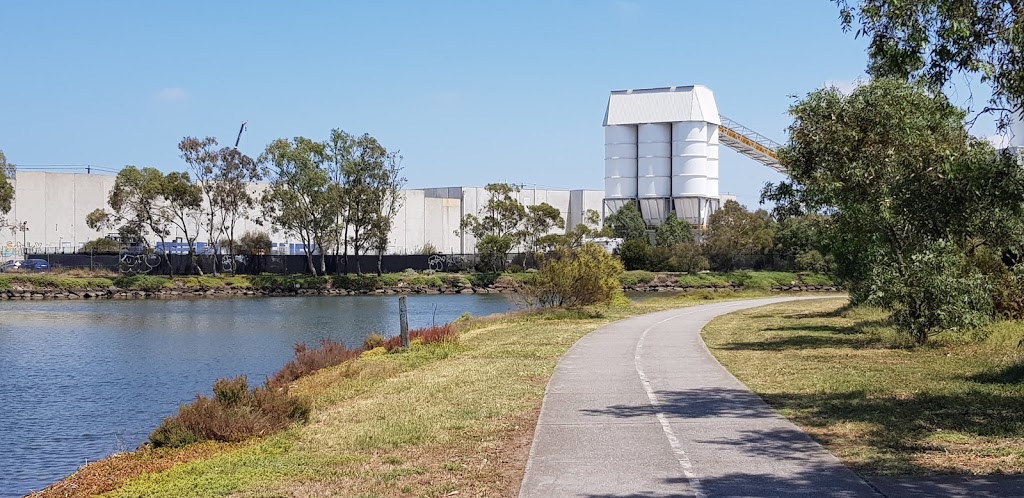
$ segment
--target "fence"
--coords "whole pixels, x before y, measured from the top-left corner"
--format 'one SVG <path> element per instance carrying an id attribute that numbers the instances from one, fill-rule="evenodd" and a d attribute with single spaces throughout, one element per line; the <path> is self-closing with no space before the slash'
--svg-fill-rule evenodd
<path id="1" fill-rule="evenodd" d="M 166 275 L 172 272 L 177 275 L 194 274 L 191 259 L 188 255 L 170 254 L 124 254 L 29 254 L 28 259 L 43 259 L 48 261 L 52 269 L 85 269 L 114 271 L 130 274 Z M 216 267 L 216 271 L 244 274 L 272 273 L 277 274 L 293 274 L 310 273 L 307 258 L 299 255 L 229 256 L 196 255 L 196 263 L 204 273 L 212 273 Z M 381 261 L 382 271 L 386 273 L 399 272 L 408 269 L 420 271 L 429 270 L 448 272 L 471 270 L 475 263 L 475 255 L 384 255 Z M 343 273 L 346 269 L 343 257 L 327 255 L 322 258 L 328 274 Z M 363 273 L 376 272 L 378 255 L 365 255 L 358 258 L 358 267 Z M 357 268 L 357 259 L 353 256 L 348 256 L 347 272 L 355 272 Z M 321 256 L 314 256 L 314 265 L 319 269 Z"/>

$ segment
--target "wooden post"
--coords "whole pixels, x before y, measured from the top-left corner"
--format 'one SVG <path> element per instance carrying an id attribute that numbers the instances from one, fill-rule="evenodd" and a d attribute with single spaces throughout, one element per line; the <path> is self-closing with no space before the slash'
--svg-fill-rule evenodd
<path id="1" fill-rule="evenodd" d="M 399 297 L 400 327 L 401 348 L 408 349 L 410 345 L 408 320 L 407 301 L 407 297 L 403 295 Z"/>

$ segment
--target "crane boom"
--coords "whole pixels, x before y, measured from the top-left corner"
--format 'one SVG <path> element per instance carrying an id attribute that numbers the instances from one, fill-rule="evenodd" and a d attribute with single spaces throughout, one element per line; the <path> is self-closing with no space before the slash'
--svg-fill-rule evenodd
<path id="1" fill-rule="evenodd" d="M 239 145 L 241 136 L 243 132 L 246 129 L 247 121 L 243 121 L 240 127 L 234 146 L 235 149 L 237 149 Z"/>

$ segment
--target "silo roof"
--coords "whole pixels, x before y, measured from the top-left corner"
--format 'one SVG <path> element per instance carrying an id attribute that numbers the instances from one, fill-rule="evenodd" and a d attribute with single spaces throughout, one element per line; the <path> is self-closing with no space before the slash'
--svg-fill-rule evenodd
<path id="1" fill-rule="evenodd" d="M 650 123 L 700 121 L 721 124 L 717 107 L 713 93 L 709 88 L 700 85 L 613 91 L 610 95 L 604 121 L 604 126 Z"/>

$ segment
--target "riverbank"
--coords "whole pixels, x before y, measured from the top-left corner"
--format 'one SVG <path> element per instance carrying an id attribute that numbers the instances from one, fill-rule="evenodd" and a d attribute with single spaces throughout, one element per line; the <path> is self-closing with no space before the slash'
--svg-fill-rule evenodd
<path id="1" fill-rule="evenodd" d="M 402 273 L 382 275 L 299 276 L 258 275 L 179 277 L 102 275 L 94 276 L 23 274 L 0 275 L 0 300 L 63 299 L 111 299 L 190 298 L 236 296 L 290 296 L 325 295 L 336 296 L 378 294 L 504 294 L 517 293 L 534 278 L 534 273 L 525 272 L 512 274 Z M 740 291 L 745 290 L 791 292 L 835 292 L 841 289 L 823 275 L 801 273 L 744 271 L 725 274 L 702 274 L 694 275 L 635 271 L 626 273 L 620 278 L 625 291 L 640 292 Z"/>
<path id="2" fill-rule="evenodd" d="M 754 297 L 765 294 L 741 293 L 696 293 L 652 298 L 640 303 L 622 303 L 609 309 L 580 312 L 552 311 L 528 314 L 519 313 L 459 323 L 459 343 L 414 347 L 410 353 L 363 358 L 350 365 L 325 370 L 297 382 L 293 391 L 312 397 L 314 408 L 309 422 L 274 436 L 242 444 L 205 446 L 182 450 L 143 450 L 94 463 L 37 496 L 87 496 L 114 490 L 109 496 L 222 496 L 232 494 L 379 496 L 444 496 L 458 491 L 458 496 L 513 496 L 520 482 L 545 387 L 559 357 L 579 338 L 606 323 L 633 315 L 723 299 Z"/>

